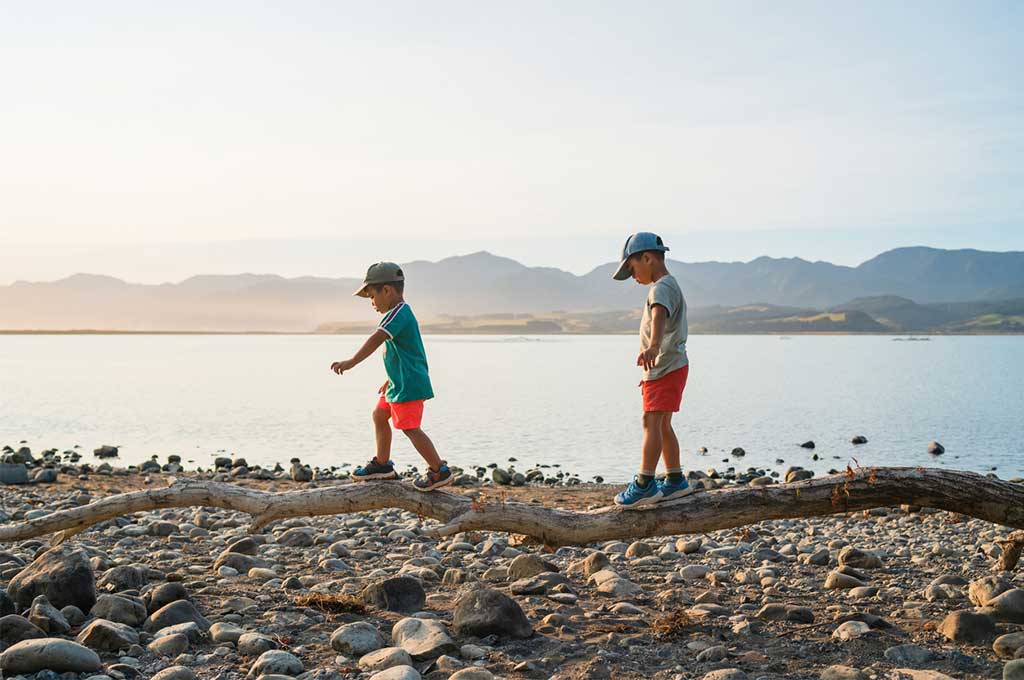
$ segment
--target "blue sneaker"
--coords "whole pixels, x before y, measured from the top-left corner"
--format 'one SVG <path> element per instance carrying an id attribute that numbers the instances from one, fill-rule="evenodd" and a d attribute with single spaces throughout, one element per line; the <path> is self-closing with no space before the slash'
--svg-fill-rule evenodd
<path id="1" fill-rule="evenodd" d="M 352 480 L 358 482 L 362 481 L 377 480 L 397 479 L 398 475 L 394 468 L 392 460 L 385 464 L 378 463 L 375 456 L 369 462 L 355 470 L 351 476 Z"/>
<path id="2" fill-rule="evenodd" d="M 685 477 L 678 483 L 669 482 L 667 478 L 663 481 L 656 482 L 659 486 L 661 497 L 658 502 L 667 501 L 684 497 L 692 493 L 696 490 L 689 485 Z"/>
<path id="3" fill-rule="evenodd" d="M 642 487 L 637 484 L 635 477 L 630 483 L 626 489 L 615 496 L 614 504 L 625 507 L 635 507 L 657 503 L 661 498 L 661 492 L 658 484 L 656 480 L 652 480 L 646 487 Z"/>

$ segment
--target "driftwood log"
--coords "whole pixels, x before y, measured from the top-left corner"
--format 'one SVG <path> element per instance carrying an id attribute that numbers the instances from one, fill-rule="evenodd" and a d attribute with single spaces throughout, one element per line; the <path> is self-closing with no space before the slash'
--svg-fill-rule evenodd
<path id="1" fill-rule="evenodd" d="M 34 519 L 0 525 L 0 543 L 60 532 L 52 541 L 56 544 L 102 521 L 138 512 L 170 507 L 209 506 L 240 511 L 253 516 L 249 531 L 256 532 L 275 521 L 290 517 L 343 514 L 388 508 L 400 508 L 443 523 L 426 530 L 432 536 L 446 536 L 468 530 L 488 530 L 527 535 L 547 545 L 584 545 L 606 540 L 689 534 L 743 526 L 766 520 L 822 516 L 906 504 L 952 511 L 1016 529 L 1024 529 L 1024 486 L 968 472 L 937 469 L 877 467 L 787 484 L 702 491 L 670 503 L 642 510 L 625 510 L 611 506 L 589 511 L 573 511 L 508 501 L 482 501 L 460 494 L 441 491 L 422 493 L 407 484 L 392 482 L 351 483 L 274 493 L 229 484 L 194 480 L 174 480 L 170 486 L 109 496 L 84 506 L 62 510 Z"/>

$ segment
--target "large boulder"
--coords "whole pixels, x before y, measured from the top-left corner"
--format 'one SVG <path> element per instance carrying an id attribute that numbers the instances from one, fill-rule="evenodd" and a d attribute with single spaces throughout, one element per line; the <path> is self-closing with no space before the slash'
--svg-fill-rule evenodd
<path id="1" fill-rule="evenodd" d="M 519 604 L 501 592 L 487 587 L 467 592 L 460 597 L 456 605 L 453 617 L 453 627 L 457 636 L 485 637 L 493 634 L 503 638 L 529 638 L 533 633 L 533 628 Z"/>
<path id="2" fill-rule="evenodd" d="M 44 553 L 11 579 L 7 589 L 8 594 L 19 608 L 23 610 L 29 608 L 37 595 L 45 595 L 49 602 L 59 609 L 72 604 L 84 611 L 89 611 L 96 602 L 95 585 L 95 576 L 87 554 L 84 550 L 76 549 L 69 545 L 61 545 Z"/>
<path id="3" fill-rule="evenodd" d="M 23 641 L 16 644 L 0 654 L 0 668 L 5 676 L 23 673 L 33 673 L 43 670 L 58 672 L 90 673 L 101 670 L 102 666 L 99 656 L 93 651 L 79 644 L 67 640 L 55 638 L 43 638 Z"/>
<path id="4" fill-rule="evenodd" d="M 425 602 L 425 592 L 420 582 L 415 578 L 408 576 L 401 576 L 386 579 L 368 586 L 362 591 L 362 599 L 366 604 L 377 608 L 400 613 L 413 613 L 423 609 Z"/>

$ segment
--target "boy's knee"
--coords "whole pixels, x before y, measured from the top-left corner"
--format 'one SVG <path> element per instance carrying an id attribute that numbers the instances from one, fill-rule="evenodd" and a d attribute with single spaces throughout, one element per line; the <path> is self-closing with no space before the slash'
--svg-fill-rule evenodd
<path id="1" fill-rule="evenodd" d="M 662 428 L 666 413 L 662 412 L 644 412 L 642 420 L 643 426 L 647 429 Z"/>
<path id="2" fill-rule="evenodd" d="M 403 429 L 402 431 L 406 436 L 411 438 L 422 434 L 422 429 L 417 427 L 418 428 L 411 428 Z"/>
<path id="3" fill-rule="evenodd" d="M 383 425 L 387 424 L 390 418 L 390 411 L 383 409 L 374 409 L 372 413 L 372 419 L 374 423 L 379 425 Z"/>

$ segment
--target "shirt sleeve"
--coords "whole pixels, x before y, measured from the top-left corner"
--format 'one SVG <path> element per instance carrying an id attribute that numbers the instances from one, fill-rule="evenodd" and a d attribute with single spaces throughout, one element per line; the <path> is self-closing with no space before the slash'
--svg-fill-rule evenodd
<path id="1" fill-rule="evenodd" d="M 648 302 L 649 306 L 660 305 L 666 308 L 669 317 L 673 317 L 676 313 L 679 307 L 679 302 L 678 297 L 675 292 L 669 285 L 664 285 L 656 284 L 651 290 Z"/>
<path id="2" fill-rule="evenodd" d="M 411 314 L 404 302 L 386 313 L 378 326 L 378 330 L 385 332 L 389 337 L 393 338 L 407 328 L 410 322 Z"/>

